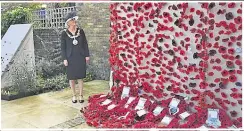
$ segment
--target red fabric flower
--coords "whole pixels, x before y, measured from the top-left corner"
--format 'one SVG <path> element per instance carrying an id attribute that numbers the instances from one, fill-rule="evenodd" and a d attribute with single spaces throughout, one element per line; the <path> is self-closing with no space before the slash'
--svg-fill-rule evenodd
<path id="1" fill-rule="evenodd" d="M 243 17 L 239 16 L 235 18 L 234 17 L 234 22 L 237 24 L 241 24 L 242 22 L 242 18 Z"/>
<path id="2" fill-rule="evenodd" d="M 224 70 L 221 72 L 222 76 L 228 76 L 228 71 L 226 70 Z"/>
<path id="3" fill-rule="evenodd" d="M 208 74 L 209 76 L 213 76 L 215 74 L 213 72 L 209 72 Z"/>
<path id="4" fill-rule="evenodd" d="M 223 92 L 221 92 L 221 96 L 224 98 L 227 98 L 227 95 Z"/>
<path id="5" fill-rule="evenodd" d="M 195 10 L 195 8 L 190 8 L 190 12 L 194 12 Z"/>
<path id="6" fill-rule="evenodd" d="M 238 14 L 242 14 L 242 9 L 238 9 L 237 12 Z"/>
<path id="7" fill-rule="evenodd" d="M 222 46 L 220 46 L 218 51 L 220 52 L 218 53 L 226 53 L 226 47 Z"/>
<path id="8" fill-rule="evenodd" d="M 235 75 L 231 75 L 230 77 L 229 75 L 229 81 L 232 82 L 236 82 L 237 79 Z"/>
<path id="9" fill-rule="evenodd" d="M 235 3 L 233 2 L 232 2 L 228 4 L 228 8 L 234 8 L 235 7 Z"/>
<path id="10" fill-rule="evenodd" d="M 241 60 L 237 60 L 236 59 L 235 64 L 240 66 L 241 64 L 242 66 L 242 61 Z"/>
<path id="11" fill-rule="evenodd" d="M 219 64 L 221 63 L 221 60 L 218 58 L 216 58 L 215 62 Z"/>
<path id="12" fill-rule="evenodd" d="M 201 50 L 202 49 L 202 45 L 201 44 L 197 44 L 196 47 L 197 50 Z"/>
<path id="13" fill-rule="evenodd" d="M 216 16 L 212 13 L 209 13 L 209 18 L 214 18 Z"/>
<path id="14" fill-rule="evenodd" d="M 164 19 L 165 18 L 166 18 L 170 16 L 168 12 L 163 12 Z"/>

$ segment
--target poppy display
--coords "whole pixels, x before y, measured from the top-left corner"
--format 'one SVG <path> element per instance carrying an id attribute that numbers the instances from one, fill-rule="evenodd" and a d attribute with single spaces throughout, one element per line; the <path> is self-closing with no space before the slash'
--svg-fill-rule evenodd
<path id="1" fill-rule="evenodd" d="M 137 2 L 135 3 L 112 4 L 111 11 L 111 22 L 115 25 L 111 27 L 111 33 L 115 33 L 120 31 L 118 36 L 111 35 L 111 42 L 110 57 L 109 61 L 113 70 L 119 72 L 114 76 L 116 80 L 120 81 L 118 85 L 125 86 L 131 84 L 143 84 L 141 91 L 142 96 L 147 96 L 143 93 L 151 94 L 151 98 L 158 99 L 163 97 L 167 99 L 179 93 L 183 93 L 194 97 L 189 100 L 190 105 L 197 109 L 195 119 L 200 118 L 193 124 L 189 124 L 194 122 L 188 122 L 184 125 L 178 123 L 177 116 L 167 127 L 180 127 L 201 127 L 200 121 L 205 124 L 207 117 L 207 111 L 203 111 L 202 107 L 220 107 L 227 111 L 231 120 L 228 119 L 223 111 L 220 111 L 221 128 L 231 126 L 234 121 L 240 116 L 240 110 L 239 105 L 243 101 L 239 101 L 241 94 L 241 83 L 239 77 L 242 73 L 242 56 L 240 50 L 242 46 L 242 36 L 241 32 L 242 28 L 242 10 L 239 2 L 210 2 L 196 3 L 200 4 L 201 8 L 197 8 L 191 3 L 183 2 L 185 3 L 170 4 L 162 2 L 157 3 L 143 2 Z M 138 123 L 132 127 L 149 127 L 144 123 L 153 121 L 153 123 L 162 121 L 154 116 L 150 112 L 141 119 L 136 119 Z M 236 112 L 230 109 L 231 106 L 238 106 Z M 129 127 L 120 123 L 113 126 L 120 126 Z M 119 93 L 115 93 L 114 96 L 119 96 Z M 192 120 L 190 116 L 186 121 Z M 97 120 L 94 125 L 99 125 Z M 207 95 L 210 99 L 204 99 Z M 234 102 L 230 99 L 238 99 Z M 128 119 L 129 121 L 135 120 L 135 116 L 134 119 Z M 129 21 L 133 21 L 130 26 Z M 132 75 L 136 75 L 132 80 Z M 163 90 L 168 90 L 167 94 Z M 129 107 L 134 107 L 135 103 Z M 235 121 L 236 125 L 241 125 Z M 109 125 L 108 121 L 105 125 Z M 204 103 L 206 100 L 208 104 Z"/>

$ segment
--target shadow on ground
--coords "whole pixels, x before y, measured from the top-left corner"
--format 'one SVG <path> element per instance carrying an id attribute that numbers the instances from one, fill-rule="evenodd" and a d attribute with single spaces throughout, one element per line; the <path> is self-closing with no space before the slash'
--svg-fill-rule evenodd
<path id="1" fill-rule="evenodd" d="M 63 126 L 63 128 L 71 128 L 75 129 L 86 128 L 92 128 L 85 124 L 83 120 L 77 119 L 80 115 L 79 109 L 86 105 L 88 96 L 94 94 L 103 93 L 107 93 L 109 90 L 108 81 L 95 80 L 93 81 L 84 83 L 84 97 L 86 101 L 84 104 L 74 104 L 71 102 L 72 94 L 70 88 L 65 89 L 60 91 L 51 92 L 19 99 L 11 101 L 6 101 L 2 100 L 1 103 L 2 108 L 1 114 L 2 112 L 1 122 L 2 128 L 53 128 Z M 80 122 L 84 124 L 76 124 Z M 78 94 L 78 88 L 76 88 L 77 92 Z"/>

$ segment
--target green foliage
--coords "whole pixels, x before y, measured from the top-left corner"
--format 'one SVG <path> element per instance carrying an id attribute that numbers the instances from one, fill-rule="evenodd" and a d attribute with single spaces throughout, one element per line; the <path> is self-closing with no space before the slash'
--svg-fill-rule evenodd
<path id="1" fill-rule="evenodd" d="M 27 20 L 30 15 L 30 9 L 28 8 L 27 8 L 20 7 L 16 8 L 12 10 L 8 11 L 3 14 L 2 13 L 1 20 L 2 18 L 1 23 L 1 30 L 2 36 L 3 36 L 11 25 L 16 24 L 23 24 L 27 23 Z"/>
<path id="2" fill-rule="evenodd" d="M 44 78 L 50 78 L 59 74 L 60 73 L 65 73 L 61 71 L 61 67 L 54 62 L 52 61 L 48 61 L 47 59 L 43 58 L 41 60 L 36 63 L 37 75 L 39 75 Z"/>
<path id="3" fill-rule="evenodd" d="M 8 5 L 11 7 L 6 12 L 2 12 L 1 19 L 1 32 L 2 36 L 3 36 L 11 25 L 16 24 L 24 24 L 29 22 L 27 21 L 31 18 L 32 12 L 33 11 L 41 8 L 41 4 L 37 3 L 30 3 L 26 4 L 22 3 L 24 4 L 20 4 Z"/>
<path id="4" fill-rule="evenodd" d="M 51 78 L 46 79 L 44 84 L 43 88 L 50 89 L 62 89 L 68 87 L 69 85 L 68 81 L 65 74 L 61 74 L 57 75 Z"/>
<path id="5" fill-rule="evenodd" d="M 41 75 L 37 75 L 36 80 L 36 86 L 39 88 L 43 88 L 45 85 L 45 80 Z"/>

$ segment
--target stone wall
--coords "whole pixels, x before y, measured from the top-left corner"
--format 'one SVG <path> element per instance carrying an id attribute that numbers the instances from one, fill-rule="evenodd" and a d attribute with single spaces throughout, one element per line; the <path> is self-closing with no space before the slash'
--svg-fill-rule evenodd
<path id="1" fill-rule="evenodd" d="M 109 18 L 110 14 L 109 9 L 109 4 L 105 3 L 84 3 L 84 4 L 80 6 L 83 8 L 79 8 L 78 14 L 80 18 L 79 22 L 80 26 L 84 29 L 89 45 L 90 53 L 90 58 L 91 60 L 89 65 L 88 66 L 88 71 L 89 71 L 93 74 L 94 74 L 96 79 L 103 79 L 108 80 L 109 78 L 109 74 L 110 70 L 108 61 L 109 55 L 108 51 L 109 47 L 110 26 L 110 22 Z"/>
<path id="2" fill-rule="evenodd" d="M 84 29 L 87 39 L 90 51 L 90 63 L 88 66 L 88 72 L 92 73 L 94 79 L 109 80 L 109 75 L 110 69 L 108 61 L 109 56 L 108 52 L 109 46 L 110 24 L 109 16 L 110 16 L 109 8 L 109 4 L 105 3 L 85 3 L 81 5 L 80 4 L 77 12 L 79 16 L 79 25 Z M 60 44 L 60 40 L 59 38 L 62 30 L 52 29 L 35 29 L 34 31 L 35 49 L 36 57 L 37 55 L 36 61 L 40 60 L 40 57 L 42 57 L 47 54 L 47 50 L 45 49 L 50 49 L 50 47 L 52 47 L 58 44 Z M 62 64 L 62 62 L 60 59 L 60 63 Z"/>

